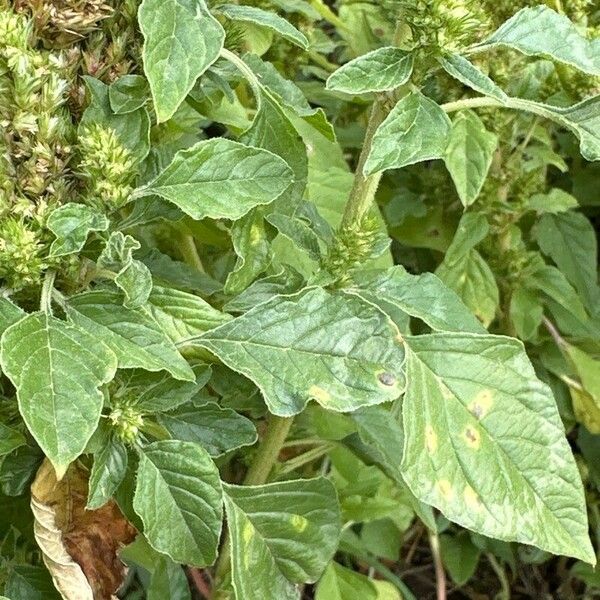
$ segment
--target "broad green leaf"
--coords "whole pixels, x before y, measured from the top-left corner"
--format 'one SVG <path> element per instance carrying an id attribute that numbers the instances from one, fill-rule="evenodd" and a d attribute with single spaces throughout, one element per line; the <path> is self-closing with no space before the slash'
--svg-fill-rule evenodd
<path id="1" fill-rule="evenodd" d="M 438 277 L 431 273 L 416 275 L 409 274 L 402 266 L 395 266 L 383 271 L 363 271 L 353 276 L 359 295 L 376 304 L 392 316 L 396 308 L 427 323 L 433 330 L 480 333 L 484 333 L 485 329 L 467 308 L 453 290 L 444 285 Z"/>
<path id="2" fill-rule="evenodd" d="M 324 478 L 296 480 L 257 486 L 240 486 L 224 485 L 224 494 L 232 551 L 232 577 L 237 600 L 262 600 L 266 598 L 298 598 L 298 593 L 292 583 L 313 582 L 318 579 L 336 550 L 339 539 L 341 526 L 339 509 L 335 489 L 330 481 Z"/>
<path id="3" fill-rule="evenodd" d="M 94 461 L 90 475 L 88 497 L 86 509 L 91 510 L 99 508 L 108 502 L 120 484 L 124 477 L 127 469 L 127 449 L 123 443 L 115 436 L 111 436 L 108 441 L 94 457 Z"/>
<path id="4" fill-rule="evenodd" d="M 271 30 L 304 49 L 308 48 L 309 43 L 306 37 L 295 27 L 285 19 L 272 12 L 251 6 L 243 5 L 225 4 L 218 6 L 218 11 L 225 16 L 232 20 L 252 23 Z"/>
<path id="5" fill-rule="evenodd" d="M 153 371 L 165 370 L 178 380 L 194 381 L 194 375 L 190 367 L 179 353 L 170 339 L 147 311 L 140 309 L 129 309 L 120 304 L 119 294 L 107 291 L 92 291 L 75 296 L 69 299 L 68 315 L 70 320 L 108 345 L 117 356 L 119 368 L 137 368 Z"/>
<path id="6" fill-rule="evenodd" d="M 53 465 L 59 478 L 64 474 L 69 464 L 81 454 L 97 426 L 103 405 L 103 393 L 97 388 L 113 379 L 117 366 L 117 361 L 113 352 L 104 343 L 81 328 L 67 323 L 43 313 L 34 313 L 23 318 L 5 331 L 0 342 L 0 359 L 4 372 L 15 386 L 21 414 L 30 431 Z"/>
<path id="7" fill-rule="evenodd" d="M 370 92 L 381 92 L 391 90 L 406 83 L 412 74 L 414 59 L 413 54 L 395 47 L 387 46 L 375 50 L 352 60 L 341 67 L 330 76 L 325 84 L 327 89 L 350 94 L 358 94 Z"/>
<path id="8" fill-rule="evenodd" d="M 193 336 L 197 336 L 230 320 L 231 316 L 214 308 L 200 297 L 189 293 L 170 288 L 154 286 L 148 300 L 146 307 L 148 311 L 164 332 L 169 337 L 173 343 L 178 344 Z"/>
<path id="9" fill-rule="evenodd" d="M 483 186 L 491 164 L 494 152 L 498 144 L 498 138 L 494 133 L 488 132 L 479 117 L 473 111 L 461 111 L 454 119 L 444 157 L 445 164 L 452 178 L 462 203 L 466 207 L 470 206 L 477 198 Z"/>
<path id="10" fill-rule="evenodd" d="M 571 393 L 575 415 L 578 421 L 584 424 L 589 432 L 595 434 L 600 433 L 600 361 L 596 360 L 582 350 L 570 344 L 565 344 L 563 349 L 576 373 L 581 383 L 581 389 L 571 385 L 569 387 Z"/>
<path id="11" fill-rule="evenodd" d="M 26 438 L 22 433 L 4 424 L 0 423 L 0 457 L 10 453 L 17 448 L 26 444 Z"/>
<path id="12" fill-rule="evenodd" d="M 233 270 L 228 274 L 224 289 L 226 294 L 235 295 L 247 288 L 256 278 L 268 268 L 272 258 L 270 250 L 270 246 L 264 219 L 264 211 L 260 209 L 255 209 L 237 221 L 233 223 L 230 233 L 234 250 L 238 258 Z"/>
<path id="13" fill-rule="evenodd" d="M 46 226 L 56 237 L 50 248 L 50 257 L 62 256 L 78 252 L 83 248 L 90 232 L 95 231 L 106 231 L 110 225 L 106 216 L 92 208 L 83 204 L 67 203 L 54 210 L 48 218 Z"/>
<path id="14" fill-rule="evenodd" d="M 485 41 L 475 48 L 479 50 L 502 46 L 515 49 L 529 56 L 541 56 L 567 64 L 591 75 L 600 75 L 600 39 L 589 39 L 580 34 L 579 28 L 575 25 L 565 16 L 558 13 L 546 6 L 540 6 L 524 8 L 507 21 Z"/>
<path id="15" fill-rule="evenodd" d="M 58 592 L 53 584 L 52 579 L 47 569 L 41 566 L 25 565 L 15 565 L 10 567 L 7 580 L 4 588 L 4 592 L 9 595 L 10 600 L 59 600 L 62 596 Z"/>
<path id="16" fill-rule="evenodd" d="M 405 480 L 419 499 L 440 509 L 447 518 L 486 536 L 529 544 L 552 553 L 573 556 L 594 563 L 595 556 L 588 537 L 588 528 L 582 484 L 550 389 L 538 380 L 521 343 L 515 340 L 498 336 L 448 333 L 408 338 L 408 387 L 402 408 L 406 437 L 402 467 Z"/>
<path id="17" fill-rule="evenodd" d="M 116 81 L 110 85 L 108 92 L 110 105 L 113 112 L 117 114 L 124 114 L 132 112 L 143 106 L 147 101 L 149 94 L 148 82 L 142 76 L 133 74 L 129 74 L 121 77 Z"/>
<path id="18" fill-rule="evenodd" d="M 185 572 L 181 566 L 167 557 L 162 557 L 155 562 L 147 593 L 147 600 L 190 600 L 191 596 L 190 587 Z"/>
<path id="19" fill-rule="evenodd" d="M 317 288 L 292 296 L 276 297 L 196 339 L 195 343 L 206 348 L 218 356 L 227 366 L 251 379 L 261 390 L 270 411 L 283 417 L 301 412 L 309 400 L 313 399 L 326 408 L 337 411 L 346 411 L 396 398 L 402 391 L 404 384 L 403 370 L 404 348 L 396 328 L 387 317 L 372 305 L 354 296 L 332 293 Z"/>
<path id="20" fill-rule="evenodd" d="M 21 308 L 6 298 L 0 296 L 0 335 L 9 327 L 24 317 L 27 314 Z"/>
<path id="21" fill-rule="evenodd" d="M 511 320 L 517 335 L 521 340 L 529 340 L 533 338 L 542 322 L 543 314 L 543 306 L 536 293 L 525 287 L 520 287 L 513 291 L 510 301 L 510 306 L 509 311 Z"/>
<path id="22" fill-rule="evenodd" d="M 390 169 L 396 169 L 423 161 L 443 158 L 451 128 L 450 119 L 436 103 L 419 92 L 412 92 L 399 101 L 376 131 L 372 142 L 372 146 L 364 167 L 364 174 L 369 175 L 375 172 Z"/>
<path id="23" fill-rule="evenodd" d="M 319 244 L 319 238 L 306 222 L 300 218 L 279 213 L 275 213 L 267 216 L 267 221 L 276 228 L 280 234 L 286 237 L 297 247 L 307 254 L 312 260 L 319 261 L 321 258 L 321 250 Z"/>
<path id="24" fill-rule="evenodd" d="M 593 310 L 597 307 L 600 296 L 597 273 L 597 244 L 595 231 L 589 220 L 582 214 L 571 211 L 558 214 L 544 214 L 533 227 L 533 235 L 543 253 L 551 258 L 581 295 L 588 307 Z"/>
<path id="25" fill-rule="evenodd" d="M 169 556 L 177 562 L 199 566 L 205 566 L 213 563 L 216 557 L 222 522 L 222 490 L 218 471 L 207 452 L 197 444 L 172 440 L 155 442 L 145 447 L 141 451 L 133 505 L 135 511 L 141 518 L 144 525 L 144 535 L 155 549 Z"/>
<path id="26" fill-rule="evenodd" d="M 469 533 L 464 530 L 455 535 L 445 534 L 439 535 L 439 540 L 442 559 L 445 566 L 453 581 L 460 586 L 464 585 L 475 573 L 481 552 L 471 541 Z"/>
<path id="27" fill-rule="evenodd" d="M 535 194 L 528 199 L 527 205 L 529 209 L 541 214 L 546 213 L 553 213 L 555 214 L 565 212 L 577 207 L 578 203 L 577 199 L 570 194 L 559 188 L 553 188 L 547 193 L 539 193 Z"/>
<path id="28" fill-rule="evenodd" d="M 367 577 L 357 572 L 341 566 L 333 561 L 327 568 L 319 582 L 316 589 L 315 600 L 354 600 L 359 598 L 362 600 L 378 600 L 378 592 L 373 581 Z"/>
<path id="29" fill-rule="evenodd" d="M 150 118 L 147 110 L 143 106 L 127 114 L 115 114 L 111 109 L 109 97 L 109 87 L 99 80 L 85 75 L 84 79 L 90 94 L 90 103 L 82 116 L 79 126 L 79 135 L 85 134 L 87 128 L 93 126 L 99 126 L 113 130 L 119 141 L 125 149 L 129 151 L 134 158 L 141 162 L 148 154 L 150 149 Z"/>
<path id="30" fill-rule="evenodd" d="M 215 403 L 208 403 L 201 406 L 190 404 L 180 406 L 174 411 L 159 415 L 158 420 L 174 439 L 197 443 L 204 447 L 210 455 L 215 457 L 240 447 L 254 444 L 257 439 L 256 429 L 252 421 L 228 408 L 222 408 Z"/>
<path id="31" fill-rule="evenodd" d="M 269 204 L 283 193 L 293 181 L 293 174 L 285 161 L 271 152 L 222 138 L 215 138 L 200 142 L 190 148 L 178 152 L 166 169 L 150 182 L 133 193 L 135 197 L 158 195 L 173 203 L 191 217 L 198 220 L 208 217 L 215 219 L 225 218 L 237 220 L 255 206 Z"/>
<path id="32" fill-rule="evenodd" d="M 486 74 L 482 72 L 463 56 L 456 54 L 451 54 L 437 59 L 447 73 L 465 85 L 483 94 L 494 98 L 505 104 L 508 99 L 506 93 L 493 82 Z"/>
<path id="33" fill-rule="evenodd" d="M 140 6 L 138 15 L 140 28 L 144 37 L 143 55 L 144 71 L 150 85 L 158 122 L 163 122 L 171 118 L 192 88 L 197 79 L 218 57 L 223 45 L 225 33 L 221 25 L 209 12 L 204 0 L 144 0 Z"/>

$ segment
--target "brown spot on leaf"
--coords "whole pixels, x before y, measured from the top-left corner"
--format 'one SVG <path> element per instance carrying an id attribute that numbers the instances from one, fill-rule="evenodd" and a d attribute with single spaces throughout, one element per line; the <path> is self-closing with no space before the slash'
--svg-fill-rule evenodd
<path id="1" fill-rule="evenodd" d="M 389 372 L 383 372 L 378 375 L 378 379 L 381 384 L 385 386 L 391 387 L 395 385 L 397 380 L 394 374 L 393 374 Z"/>
<path id="2" fill-rule="evenodd" d="M 478 430 L 473 427 L 467 426 L 463 433 L 463 436 L 467 443 L 470 447 L 475 449 L 479 448 L 480 444 L 480 434 Z"/>
<path id="3" fill-rule="evenodd" d="M 125 567 L 117 555 L 121 547 L 133 541 L 137 533 L 134 527 L 125 519 L 115 502 L 111 500 L 98 510 L 86 510 L 88 487 L 88 472 L 76 464 L 71 465 L 62 479 L 57 481 L 55 472 L 49 461 L 45 460 L 40 468 L 32 485 L 32 509 L 36 518 L 35 534 L 44 556 L 44 560 L 65 600 L 111 600 L 121 584 L 125 574 Z"/>

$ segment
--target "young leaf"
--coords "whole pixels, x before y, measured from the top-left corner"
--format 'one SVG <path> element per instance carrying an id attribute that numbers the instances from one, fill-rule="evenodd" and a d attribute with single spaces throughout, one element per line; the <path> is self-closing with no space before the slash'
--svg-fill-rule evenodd
<path id="1" fill-rule="evenodd" d="M 553 260 L 581 295 L 589 309 L 594 310 L 600 298 L 600 290 L 598 286 L 597 267 L 597 244 L 595 231 L 589 220 L 582 214 L 570 211 L 557 214 L 546 214 L 542 216 L 533 228 L 533 235 L 543 252 Z"/>
<path id="2" fill-rule="evenodd" d="M 127 468 L 127 449 L 123 443 L 115 436 L 110 436 L 108 443 L 103 446 L 99 452 L 94 455 L 94 460 L 89 481 L 89 491 L 86 509 L 90 510 L 97 509 L 104 505 L 111 498 L 125 476 Z"/>
<path id="3" fill-rule="evenodd" d="M 207 452 L 197 444 L 172 440 L 155 442 L 143 448 L 141 453 L 133 504 L 134 509 L 144 523 L 144 535 L 155 549 L 169 556 L 177 562 L 199 566 L 205 566 L 213 563 L 216 557 L 222 522 L 222 490 L 218 471 Z"/>
<path id="4" fill-rule="evenodd" d="M 364 271 L 356 274 L 353 278 L 357 286 L 357 291 L 362 297 L 379 306 L 391 316 L 396 308 L 422 320 L 434 330 L 479 333 L 485 333 L 485 329 L 450 288 L 446 287 L 438 277 L 430 273 L 411 275 L 402 266 L 395 266 L 383 271 Z"/>
<path id="5" fill-rule="evenodd" d="M 321 251 L 318 237 L 305 221 L 297 217 L 294 217 L 279 213 L 275 213 L 267 216 L 267 221 L 275 227 L 276 227 L 280 234 L 288 238 L 296 246 L 304 252 L 312 259 L 318 262 L 321 258 Z"/>
<path id="6" fill-rule="evenodd" d="M 477 50 L 503 46 L 515 49 L 529 56 L 541 56 L 570 65 L 590 75 L 600 75 L 600 40 L 596 39 L 591 40 L 581 35 L 578 28 L 565 16 L 558 13 L 546 6 L 541 6 L 523 8 L 507 21 L 483 43 L 476 47 Z"/>
<path id="7" fill-rule="evenodd" d="M 134 192 L 135 197 L 158 195 L 173 203 L 191 217 L 198 220 L 208 217 L 214 219 L 225 218 L 237 220 L 255 206 L 269 204 L 284 192 L 293 181 L 292 171 L 283 159 L 266 150 L 249 146 L 220 137 L 200 142 L 192 147 L 178 152 L 168 167 L 152 181 Z"/>
<path id="8" fill-rule="evenodd" d="M 367 577 L 350 569 L 343 567 L 337 563 L 332 562 L 327 568 L 316 588 L 315 600 L 352 600 L 356 598 L 363 600 L 381 600 L 373 581 Z"/>
<path id="9" fill-rule="evenodd" d="M 116 356 L 104 343 L 80 328 L 43 313 L 34 313 L 23 318 L 5 331 L 0 342 L 0 359 L 3 370 L 15 386 L 21 414 L 33 436 L 53 465 L 59 478 L 64 474 L 69 464 L 81 454 L 97 426 L 103 405 L 103 395 L 98 388 L 113 379 L 117 366 Z"/>
<path id="10" fill-rule="evenodd" d="M 412 73 L 414 60 L 413 54 L 395 47 L 388 46 L 380 48 L 352 60 L 341 67 L 330 76 L 326 83 L 326 88 L 335 91 L 351 94 L 358 94 L 370 92 L 381 92 L 391 90 L 407 82 Z"/>
<path id="11" fill-rule="evenodd" d="M 149 90 L 147 82 L 141 75 L 129 74 L 121 77 L 109 86 L 109 100 L 112 111 L 117 114 L 125 114 L 130 113 L 144 106 L 148 98 Z"/>
<path id="12" fill-rule="evenodd" d="M 174 378 L 186 381 L 194 381 L 194 375 L 192 370 L 160 327 L 146 311 L 129 309 L 120 304 L 118 294 L 106 291 L 92 291 L 69 298 L 68 316 L 71 321 L 107 344 L 117 356 L 119 368 L 140 368 L 149 371 L 167 370 Z"/>
<path id="13" fill-rule="evenodd" d="M 26 439 L 24 435 L 18 431 L 1 423 L 0 424 L 0 459 L 14 450 L 26 444 Z"/>
<path id="14" fill-rule="evenodd" d="M 79 252 L 84 246 L 90 231 L 106 231 L 110 225 L 106 216 L 92 208 L 83 204 L 67 203 L 53 210 L 48 218 L 46 226 L 56 237 L 50 248 L 50 257 L 57 257 Z"/>
<path id="15" fill-rule="evenodd" d="M 407 389 L 403 410 L 404 427 L 406 438 L 402 468 L 406 482 L 419 499 L 439 508 L 449 519 L 486 536 L 529 544 L 550 552 L 577 557 L 593 563 L 595 556 L 588 537 L 587 517 L 581 481 L 550 389 L 538 380 L 520 342 L 509 338 L 451 333 L 409 338 Z"/>
<path id="16" fill-rule="evenodd" d="M 232 549 L 232 577 L 237 600 L 262 600 L 266 598 L 298 598 L 293 583 L 313 582 L 318 579 L 336 550 L 340 534 L 340 516 L 336 492 L 331 482 L 324 478 L 289 481 L 259 486 L 242 486 L 224 485 L 224 496 Z M 249 563 L 257 567 L 252 572 L 246 568 Z"/>
<path id="17" fill-rule="evenodd" d="M 493 97 L 503 103 L 509 99 L 505 92 L 494 83 L 487 75 L 482 72 L 463 56 L 456 54 L 451 54 L 444 57 L 439 57 L 438 60 L 447 73 L 465 85 L 487 96 Z"/>
<path id="18" fill-rule="evenodd" d="M 444 534 L 439 537 L 441 553 L 444 565 L 455 583 L 460 586 L 464 585 L 475 573 L 481 552 L 472 542 L 469 533 L 465 531 L 462 531 L 456 535 Z"/>
<path id="19" fill-rule="evenodd" d="M 163 122 L 171 118 L 192 88 L 196 80 L 218 57 L 223 45 L 225 33 L 221 25 L 209 12 L 204 0 L 144 0 L 140 6 L 138 15 L 140 28 L 144 37 L 143 55 L 144 71 L 149 82 L 158 122 Z"/>
<path id="20" fill-rule="evenodd" d="M 466 207 L 470 206 L 476 199 L 481 191 L 489 170 L 498 141 L 498 137 L 487 130 L 477 115 L 471 111 L 461 111 L 454 119 L 444 157 L 445 164 L 453 180 L 462 203 Z"/>
<path id="21" fill-rule="evenodd" d="M 218 356 L 227 366 L 251 379 L 261 390 L 270 411 L 283 417 L 300 413 L 309 400 L 313 399 L 326 408 L 337 411 L 346 411 L 396 398 L 401 393 L 404 383 L 403 372 L 404 348 L 396 328 L 387 317 L 372 305 L 354 296 L 330 293 L 317 288 L 292 296 L 276 297 L 196 339 L 195 344 L 206 348 Z"/>
<path id="22" fill-rule="evenodd" d="M 155 562 L 147 593 L 147 600 L 191 600 L 191 593 L 187 578 L 182 566 L 171 560 L 167 557 L 163 556 Z"/>
<path id="23" fill-rule="evenodd" d="M 191 404 L 180 406 L 174 411 L 161 414 L 158 418 L 159 423 L 169 432 L 174 439 L 198 443 L 205 448 L 210 455 L 215 457 L 240 447 L 254 444 L 257 439 L 256 429 L 252 421 L 228 408 L 222 408 L 215 403 L 208 403 L 198 407 Z"/>
<path id="24" fill-rule="evenodd" d="M 552 213 L 556 214 L 569 211 L 571 209 L 578 207 L 578 200 L 570 194 L 559 188 L 553 188 L 547 193 L 539 193 L 535 194 L 528 199 L 528 208 L 540 214 L 547 213 Z"/>
<path id="25" fill-rule="evenodd" d="M 529 340 L 534 337 L 538 329 L 542 322 L 543 314 L 543 306 L 536 293 L 525 287 L 519 287 L 512 293 L 510 304 L 510 317 L 520 340 Z"/>
<path id="26" fill-rule="evenodd" d="M 252 23 L 269 29 L 280 35 L 289 41 L 306 50 L 309 45 L 307 38 L 290 23 L 285 19 L 272 12 L 260 9 L 255 7 L 244 5 L 225 4 L 218 6 L 218 11 L 225 16 L 232 20 Z"/>
<path id="27" fill-rule="evenodd" d="M 369 175 L 378 171 L 402 167 L 422 161 L 443 158 L 451 128 L 450 119 L 436 103 L 419 92 L 412 92 L 399 101 L 377 130 L 373 138 L 372 146 L 364 167 L 364 174 Z"/>

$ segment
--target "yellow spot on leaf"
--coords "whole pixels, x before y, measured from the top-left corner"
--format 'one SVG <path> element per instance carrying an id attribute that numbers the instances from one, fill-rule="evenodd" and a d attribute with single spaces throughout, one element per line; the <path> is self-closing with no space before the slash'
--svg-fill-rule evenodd
<path id="1" fill-rule="evenodd" d="M 242 536 L 244 544 L 247 545 L 250 543 L 254 536 L 255 531 L 254 528 L 251 523 L 245 523 L 244 528 L 243 526 Z"/>
<path id="2" fill-rule="evenodd" d="M 480 445 L 481 440 L 481 436 L 479 431 L 475 427 L 471 426 L 467 426 L 463 433 L 463 437 L 466 442 L 468 446 L 474 449 L 478 449 Z"/>
<path id="3" fill-rule="evenodd" d="M 453 491 L 452 484 L 448 480 L 445 479 L 437 481 L 436 485 L 440 493 L 445 500 L 450 500 L 453 495 Z"/>
<path id="4" fill-rule="evenodd" d="M 470 485 L 466 485 L 463 493 L 465 502 L 469 509 L 476 510 L 480 510 L 482 505 L 479 497 L 477 493 L 473 489 Z"/>
<path id="5" fill-rule="evenodd" d="M 478 419 L 481 419 L 486 416 L 493 404 L 493 395 L 492 391 L 488 389 L 485 389 L 480 391 L 470 403 L 468 406 L 469 411 Z"/>
<path id="6" fill-rule="evenodd" d="M 427 425 L 425 429 L 425 442 L 426 448 L 430 454 L 434 453 L 437 449 L 438 445 L 438 439 L 437 435 L 434 430 L 430 425 Z"/>
<path id="7" fill-rule="evenodd" d="M 314 385 L 309 388 L 308 393 L 309 397 L 314 398 L 318 402 L 322 404 L 327 403 L 331 401 L 331 395 L 325 390 L 318 386 Z"/>
<path id="8" fill-rule="evenodd" d="M 305 530 L 308 525 L 308 520 L 304 517 L 297 514 L 291 515 L 290 521 L 292 526 L 297 532 L 301 532 Z"/>

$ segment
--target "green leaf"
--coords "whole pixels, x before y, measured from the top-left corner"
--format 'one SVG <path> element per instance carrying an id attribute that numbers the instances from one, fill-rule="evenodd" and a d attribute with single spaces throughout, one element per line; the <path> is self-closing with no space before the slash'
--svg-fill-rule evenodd
<path id="1" fill-rule="evenodd" d="M 237 21 L 247 22 L 267 28 L 277 33 L 289 41 L 306 50 L 309 45 L 307 38 L 290 23 L 285 19 L 272 12 L 251 6 L 243 5 L 224 4 L 218 6 L 218 11 L 226 17 L 232 20 Z"/>
<path id="2" fill-rule="evenodd" d="M 510 317 L 518 337 L 523 340 L 530 340 L 535 336 L 543 318 L 543 306 L 536 293 L 525 287 L 519 287 L 513 293 L 510 300 Z"/>
<path id="3" fill-rule="evenodd" d="M 82 453 L 98 424 L 103 404 L 103 393 L 97 388 L 113 379 L 117 364 L 115 354 L 101 341 L 80 328 L 43 313 L 34 313 L 23 318 L 5 331 L 0 342 L 0 359 L 4 372 L 16 388 L 20 412 L 31 433 L 52 463 L 59 478 L 64 474 L 69 464 Z"/>
<path id="4" fill-rule="evenodd" d="M 171 557 L 174 561 L 197 566 L 205 566 L 213 563 L 216 557 L 222 522 L 222 490 L 218 471 L 207 452 L 197 444 L 171 440 L 155 442 L 144 447 L 141 453 L 133 504 L 135 512 L 140 516 L 144 525 L 144 535 L 155 549 Z"/>
<path id="5" fill-rule="evenodd" d="M 570 209 L 578 207 L 578 200 L 570 194 L 559 188 L 553 188 L 547 193 L 537 193 L 530 197 L 527 203 L 529 209 L 541 214 L 546 213 L 553 213 L 555 214 L 569 211 Z"/>
<path id="6" fill-rule="evenodd" d="M 354 600 L 358 598 L 362 600 L 378 600 L 378 593 L 373 581 L 367 577 L 350 569 L 343 567 L 337 563 L 332 562 L 327 568 L 323 576 L 317 586 L 315 600 Z"/>
<path id="7" fill-rule="evenodd" d="M 48 218 L 46 226 L 56 237 L 50 248 L 50 257 L 57 257 L 79 252 L 84 246 L 90 231 L 106 231 L 110 225 L 107 217 L 90 207 L 82 204 L 68 203 L 54 209 Z"/>
<path id="8" fill-rule="evenodd" d="M 375 172 L 402 167 L 423 161 L 443 158 L 451 128 L 450 119 L 436 103 L 419 92 L 412 92 L 399 101 L 376 131 L 372 142 L 372 146 L 364 167 L 364 174 L 369 175 Z"/>
<path id="9" fill-rule="evenodd" d="M 155 563 L 147 593 L 147 600 L 191 600 L 191 595 L 190 589 L 186 575 L 182 567 L 167 557 L 162 557 Z"/>
<path id="10" fill-rule="evenodd" d="M 470 536 L 468 532 L 462 531 L 456 535 L 444 534 L 439 536 L 441 554 L 444 565 L 448 571 L 453 581 L 460 586 L 464 585 L 475 573 L 481 552 L 471 541 Z"/>
<path id="11" fill-rule="evenodd" d="M 127 449 L 123 443 L 114 434 L 95 456 L 89 480 L 89 489 L 86 509 L 91 510 L 98 509 L 109 501 L 125 476 L 127 469 Z"/>
<path id="12" fill-rule="evenodd" d="M 589 39 L 581 35 L 578 28 L 566 17 L 545 6 L 541 5 L 536 7 L 524 8 L 518 12 L 475 49 L 480 50 L 501 46 L 515 49 L 529 56 L 541 56 L 567 64 L 591 75 L 600 75 L 600 41 L 596 39 Z"/>
<path id="13" fill-rule="evenodd" d="M 588 354 L 575 346 L 565 343 L 562 348 L 579 379 L 581 383 L 581 389 L 573 385 L 569 385 L 573 403 L 573 407 L 577 420 L 585 425 L 589 432 L 595 434 L 600 433 L 600 361 L 594 359 Z"/>
<path id="14" fill-rule="evenodd" d="M 9 327 L 24 317 L 27 314 L 21 308 L 6 298 L 0 296 L 0 335 Z"/>
<path id="15" fill-rule="evenodd" d="M 144 106 L 148 98 L 149 90 L 147 82 L 141 75 L 129 74 L 121 77 L 116 81 L 110 85 L 108 92 L 110 105 L 112 110 L 115 114 L 123 114 L 130 113 Z"/>
<path id="16" fill-rule="evenodd" d="M 140 6 L 138 16 L 140 28 L 144 37 L 143 55 L 144 71 L 150 86 L 158 122 L 164 122 L 171 118 L 192 88 L 197 79 L 218 57 L 223 45 L 225 33 L 221 25 L 209 12 L 204 0 L 144 0 Z"/>
<path id="17" fill-rule="evenodd" d="M 189 293 L 169 288 L 154 286 L 148 300 L 147 309 L 157 323 L 174 344 L 179 344 L 191 337 L 199 335 L 231 320 L 231 316 L 214 308 L 200 297 Z"/>
<path id="18" fill-rule="evenodd" d="M 10 567 L 9 573 L 4 590 L 5 593 L 10 595 L 10 600 L 58 600 L 62 597 L 57 591 L 53 584 L 52 579 L 47 569 L 44 567 L 28 565 L 15 565 Z"/>
<path id="19" fill-rule="evenodd" d="M 268 151 L 222 138 L 216 138 L 200 142 L 192 147 L 178 152 L 170 164 L 155 179 L 133 193 L 135 197 L 158 195 L 173 203 L 194 219 L 213 218 L 239 219 L 255 206 L 269 204 L 284 192 L 293 181 L 293 173 L 283 159 Z"/>
<path id="20" fill-rule="evenodd" d="M 317 288 L 292 296 L 276 297 L 196 339 L 195 343 L 208 349 L 219 357 L 227 366 L 251 379 L 261 390 L 270 411 L 278 416 L 289 416 L 301 412 L 309 400 L 313 399 L 330 410 L 346 411 L 396 398 L 401 393 L 404 383 L 403 371 L 404 349 L 396 328 L 387 317 L 372 305 L 354 296 L 330 293 Z"/>
<path id="21" fill-rule="evenodd" d="M 494 83 L 487 75 L 482 72 L 463 56 L 456 54 L 451 54 L 444 57 L 439 57 L 438 60 L 447 73 L 465 85 L 487 96 L 493 97 L 503 103 L 509 99 L 505 92 Z"/>
<path id="22" fill-rule="evenodd" d="M 119 368 L 140 368 L 149 371 L 165 370 L 178 380 L 194 381 L 193 372 L 171 341 L 148 312 L 142 309 L 129 309 L 120 304 L 119 295 L 108 291 L 92 291 L 75 296 L 69 299 L 68 315 L 70 320 L 108 345 L 117 356 Z"/>
<path id="23" fill-rule="evenodd" d="M 199 406 L 189 404 L 178 407 L 175 411 L 161 414 L 158 418 L 159 423 L 167 430 L 174 439 L 191 442 L 196 442 L 205 448 L 211 456 L 215 457 L 226 453 L 237 448 L 254 444 L 257 439 L 256 429 L 252 421 L 228 408 L 222 408 L 214 402 Z"/>
<path id="24" fill-rule="evenodd" d="M 476 200 L 482 188 L 490 168 L 494 152 L 498 144 L 498 138 L 494 133 L 488 132 L 479 117 L 473 111 L 461 111 L 454 119 L 445 153 L 444 161 L 456 187 L 459 196 L 464 206 L 468 207 Z"/>
<path id="25" fill-rule="evenodd" d="M 532 545 L 550 552 L 577 557 L 593 563 L 596 557 L 589 541 L 587 518 L 581 481 L 550 389 L 538 380 L 521 343 L 510 338 L 450 333 L 408 338 L 408 385 L 403 408 L 404 429 L 406 437 L 402 467 L 405 480 L 419 499 L 440 509 L 447 518 L 463 526 L 490 537 Z"/>
<path id="26" fill-rule="evenodd" d="M 10 453 L 14 450 L 26 444 L 26 438 L 22 433 L 0 422 L 0 458 Z"/>
<path id="27" fill-rule="evenodd" d="M 418 275 L 411 275 L 402 266 L 395 266 L 383 271 L 363 271 L 352 276 L 358 287 L 358 294 L 380 307 L 392 317 L 395 310 L 400 310 L 427 323 L 433 330 L 480 333 L 484 333 L 485 329 L 450 288 L 446 287 L 438 277 L 431 273 L 425 273 Z"/>
<path id="28" fill-rule="evenodd" d="M 115 114 L 111 109 L 109 97 L 109 86 L 97 79 L 85 75 L 84 79 L 91 97 L 89 105 L 82 116 L 79 126 L 79 135 L 83 135 L 87 127 L 99 125 L 105 128 L 112 129 L 119 141 L 138 161 L 142 161 L 148 154 L 150 149 L 150 118 L 147 110 L 143 107 L 126 114 Z"/>
<path id="29" fill-rule="evenodd" d="M 543 253 L 550 257 L 556 264 L 581 295 L 588 307 L 593 311 L 597 307 L 600 296 L 597 273 L 597 244 L 595 231 L 589 220 L 580 213 L 570 211 L 558 214 L 543 214 L 533 228 L 533 235 Z"/>
<path id="30" fill-rule="evenodd" d="M 335 91 L 351 94 L 358 94 L 370 92 L 380 92 L 392 90 L 408 81 L 412 73 L 414 60 L 413 54 L 395 47 L 388 46 L 380 48 L 351 60 L 328 77 L 325 88 Z"/>
<path id="31" fill-rule="evenodd" d="M 298 217 L 294 217 L 279 213 L 275 213 L 267 216 L 267 221 L 275 227 L 281 235 L 286 237 L 313 260 L 320 261 L 321 257 L 321 250 L 319 244 L 319 238 L 306 222 Z"/>
<path id="32" fill-rule="evenodd" d="M 324 478 L 289 481 L 258 486 L 235 486 L 224 484 L 226 513 L 231 536 L 233 584 L 238 600 L 262 600 L 266 598 L 298 598 L 298 593 L 292 583 L 313 582 L 318 579 L 335 552 L 339 539 L 341 526 L 339 509 L 335 489 L 330 481 Z"/>

